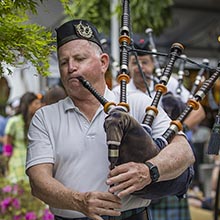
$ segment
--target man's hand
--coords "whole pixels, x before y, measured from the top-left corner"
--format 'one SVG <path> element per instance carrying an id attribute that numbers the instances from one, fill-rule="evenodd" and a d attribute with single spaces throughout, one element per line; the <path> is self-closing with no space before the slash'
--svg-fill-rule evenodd
<path id="1" fill-rule="evenodd" d="M 130 162 L 118 166 L 114 168 L 114 169 L 110 171 L 109 177 L 107 180 L 107 184 L 110 185 L 109 192 L 113 193 L 117 193 L 117 196 L 121 198 L 134 192 L 140 190 L 146 186 L 147 185 L 151 183 L 151 180 L 148 167 L 143 163 L 138 163 Z"/>
<path id="2" fill-rule="evenodd" d="M 120 216 L 121 212 L 117 210 L 121 208 L 121 200 L 119 197 L 108 192 L 87 192 L 82 194 L 83 195 L 82 200 L 78 203 L 80 207 L 79 211 L 83 213 L 88 217 L 94 220 L 102 220 L 101 216 L 105 215 L 110 216 Z"/>

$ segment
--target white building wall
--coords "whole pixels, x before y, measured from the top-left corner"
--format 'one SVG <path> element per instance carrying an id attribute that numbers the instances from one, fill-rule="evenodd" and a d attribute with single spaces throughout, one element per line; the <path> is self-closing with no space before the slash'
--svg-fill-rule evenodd
<path id="1" fill-rule="evenodd" d="M 29 65 L 25 65 L 27 66 L 19 68 L 11 67 L 9 68 L 12 70 L 12 74 L 4 74 L 4 76 L 8 81 L 10 88 L 10 92 L 9 101 L 12 100 L 17 97 L 21 97 L 25 92 L 29 91 L 33 92 L 38 93 L 41 91 L 41 84 L 42 80 L 43 80 L 41 76 L 37 74 L 36 70 L 33 66 Z"/>

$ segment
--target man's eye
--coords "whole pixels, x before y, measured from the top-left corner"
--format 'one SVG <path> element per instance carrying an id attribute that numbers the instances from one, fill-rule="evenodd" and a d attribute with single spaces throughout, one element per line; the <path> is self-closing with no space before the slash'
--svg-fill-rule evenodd
<path id="1" fill-rule="evenodd" d="M 85 60 L 85 57 L 78 57 L 77 59 L 79 62 Z"/>
<path id="2" fill-rule="evenodd" d="M 142 65 L 147 65 L 149 63 L 146 61 L 142 61 Z"/>
<path id="3" fill-rule="evenodd" d="M 68 62 L 66 61 L 61 61 L 60 65 L 62 66 L 66 64 Z"/>

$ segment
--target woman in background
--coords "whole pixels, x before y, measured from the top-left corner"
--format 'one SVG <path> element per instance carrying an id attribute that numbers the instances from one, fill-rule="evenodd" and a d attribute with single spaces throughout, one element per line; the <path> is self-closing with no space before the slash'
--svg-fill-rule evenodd
<path id="1" fill-rule="evenodd" d="M 42 106 L 41 101 L 35 93 L 31 92 L 26 92 L 21 98 L 19 108 L 17 113 L 8 120 L 5 130 L 5 141 L 4 145 L 7 149 L 12 148 L 12 154 L 6 156 L 9 156 L 8 166 L 8 170 L 6 175 L 8 179 L 12 182 L 17 182 L 23 180 L 27 180 L 24 168 L 25 168 L 26 155 L 27 143 L 27 131 L 32 117 L 36 111 L 38 109 Z"/>

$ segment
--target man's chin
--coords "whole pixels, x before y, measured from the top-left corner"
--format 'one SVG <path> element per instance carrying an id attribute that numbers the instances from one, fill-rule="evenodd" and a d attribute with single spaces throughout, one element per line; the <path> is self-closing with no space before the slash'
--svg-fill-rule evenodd
<path id="1" fill-rule="evenodd" d="M 78 79 L 76 78 L 70 78 L 69 80 L 68 78 L 68 83 L 73 84 L 71 83 L 77 84 L 75 83 L 79 84 L 80 83 Z"/>

